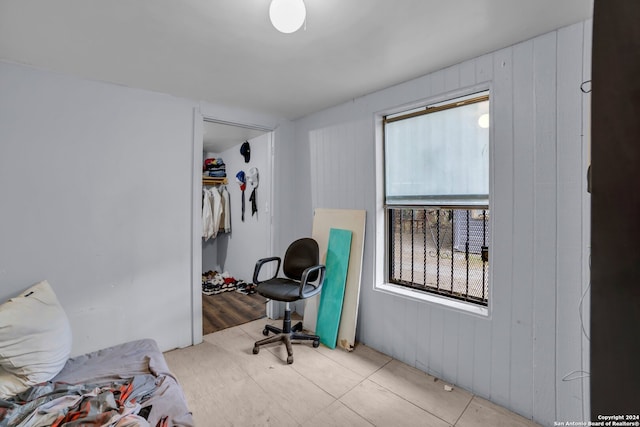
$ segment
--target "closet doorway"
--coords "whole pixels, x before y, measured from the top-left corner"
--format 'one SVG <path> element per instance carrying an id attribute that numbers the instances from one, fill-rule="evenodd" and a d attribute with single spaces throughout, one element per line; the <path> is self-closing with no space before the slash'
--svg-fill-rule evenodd
<path id="1" fill-rule="evenodd" d="M 211 180 L 202 179 L 203 204 L 208 191 L 228 192 L 229 205 L 224 207 L 224 215 L 230 217 L 230 231 L 225 231 L 222 223 L 214 237 L 202 238 L 202 334 L 204 335 L 266 316 L 266 299 L 251 290 L 252 275 L 255 263 L 258 259 L 270 255 L 272 246 L 272 172 L 273 134 L 271 130 L 249 126 L 225 123 L 204 118 L 203 123 L 203 136 L 202 155 L 203 175 L 220 175 L 223 169 L 226 175 L 226 183 L 212 184 Z M 244 193 L 237 178 L 238 173 L 244 173 L 245 186 Z M 213 165 L 205 172 L 206 159 L 216 159 Z"/>

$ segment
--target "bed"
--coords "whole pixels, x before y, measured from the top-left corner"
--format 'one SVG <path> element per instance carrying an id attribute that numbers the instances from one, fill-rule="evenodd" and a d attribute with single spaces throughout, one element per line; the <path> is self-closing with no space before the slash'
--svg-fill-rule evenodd
<path id="1" fill-rule="evenodd" d="M 57 331 L 54 341 L 56 345 L 43 346 L 43 336 L 48 337 L 53 331 L 47 330 L 45 334 L 25 334 L 24 325 L 30 321 L 16 321 L 16 309 L 20 310 L 20 316 L 34 308 L 38 310 L 38 317 L 47 316 L 46 310 L 53 306 L 48 283 L 42 282 L 0 306 L 0 427 L 80 426 L 153 427 L 190 427 L 194 425 L 182 388 L 170 371 L 155 341 L 151 339 L 136 340 L 68 359 L 69 344 L 64 334 Z M 57 322 L 39 320 L 37 328 L 49 327 Z M 21 330 L 8 331 L 19 339 L 8 336 L 6 330 L 19 325 Z M 68 357 L 61 356 L 60 343 L 64 346 Z M 33 360 L 42 354 L 47 354 L 42 360 Z M 16 342 L 21 347 L 16 351 Z M 39 346 L 38 351 L 30 347 Z M 34 317 L 31 311 L 29 319 Z"/>

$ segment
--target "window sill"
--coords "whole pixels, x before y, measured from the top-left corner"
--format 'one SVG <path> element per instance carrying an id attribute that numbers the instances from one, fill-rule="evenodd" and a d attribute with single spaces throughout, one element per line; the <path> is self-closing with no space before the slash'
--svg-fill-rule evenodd
<path id="1" fill-rule="evenodd" d="M 405 287 L 388 283 L 375 284 L 375 290 L 392 295 L 411 299 L 416 301 L 432 303 L 449 308 L 466 312 L 472 314 L 488 317 L 489 315 L 489 311 L 488 307 L 479 306 L 474 304 L 443 297 L 433 294 L 422 292 Z"/>

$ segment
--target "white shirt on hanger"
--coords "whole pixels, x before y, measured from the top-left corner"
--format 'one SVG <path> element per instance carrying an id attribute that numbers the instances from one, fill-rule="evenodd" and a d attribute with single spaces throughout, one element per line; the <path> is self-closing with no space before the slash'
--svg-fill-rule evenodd
<path id="1" fill-rule="evenodd" d="M 224 232 L 227 233 L 231 232 L 231 224 L 230 201 L 230 196 L 228 191 L 224 185 L 221 190 L 221 194 L 223 201 L 223 222 Z"/>
<path id="2" fill-rule="evenodd" d="M 215 238 L 216 237 L 220 227 L 220 221 L 222 216 L 223 208 L 222 202 L 222 198 L 218 189 L 217 188 L 209 189 L 212 211 L 212 226 L 213 230 L 211 238 Z"/>
<path id="3" fill-rule="evenodd" d="M 203 191 L 203 208 L 202 213 L 203 235 L 204 239 L 207 240 L 212 237 L 213 233 L 213 214 L 211 202 L 210 191 L 206 187 Z"/>

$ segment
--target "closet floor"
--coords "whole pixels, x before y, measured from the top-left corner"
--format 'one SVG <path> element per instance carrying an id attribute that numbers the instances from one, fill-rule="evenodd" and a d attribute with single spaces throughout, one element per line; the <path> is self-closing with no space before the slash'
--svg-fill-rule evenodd
<path id="1" fill-rule="evenodd" d="M 235 291 L 230 291 L 212 295 L 202 295 L 203 327 L 203 335 L 205 335 L 262 318 L 266 317 L 265 310 L 265 304 L 267 299 L 256 293 L 250 295 L 246 295 Z"/>

